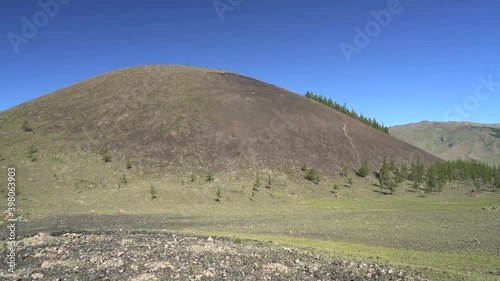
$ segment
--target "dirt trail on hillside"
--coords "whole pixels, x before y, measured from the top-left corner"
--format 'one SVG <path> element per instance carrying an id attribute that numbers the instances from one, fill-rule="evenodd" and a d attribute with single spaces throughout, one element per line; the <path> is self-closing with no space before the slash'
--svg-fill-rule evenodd
<path id="1" fill-rule="evenodd" d="M 342 126 L 343 131 L 345 136 L 346 136 L 349 141 L 350 144 L 353 149 L 353 150 L 356 155 L 358 164 L 362 163 L 358 152 L 356 147 L 355 146 L 351 137 L 349 136 L 347 128 L 347 121 L 345 120 Z"/>

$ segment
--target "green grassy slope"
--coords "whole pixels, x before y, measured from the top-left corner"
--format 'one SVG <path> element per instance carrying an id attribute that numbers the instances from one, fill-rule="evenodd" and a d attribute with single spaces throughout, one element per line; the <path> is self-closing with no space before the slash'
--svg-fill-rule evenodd
<path id="1" fill-rule="evenodd" d="M 465 159 L 471 159 L 487 163 L 491 165 L 500 165 L 500 137 L 499 133 L 500 128 L 500 124 L 481 124 L 461 122 L 422 122 L 412 124 L 390 127 L 390 134 L 400 139 L 427 151 L 443 159 L 448 160 L 456 159 L 460 158 Z"/>

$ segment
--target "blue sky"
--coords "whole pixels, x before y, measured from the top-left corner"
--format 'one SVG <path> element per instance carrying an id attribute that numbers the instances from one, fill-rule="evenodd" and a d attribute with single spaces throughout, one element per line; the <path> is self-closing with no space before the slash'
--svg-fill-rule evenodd
<path id="1" fill-rule="evenodd" d="M 51 0 L 33 1 L 3 0 L 0 4 L 0 56 L 1 94 L 0 111 L 87 78 L 124 67 L 148 64 L 180 64 L 223 69 L 256 78 L 302 94 L 309 90 L 329 97 L 389 126 L 426 120 L 437 121 L 459 120 L 488 123 L 500 123 L 500 1 L 428 0 L 382 0 L 372 1 L 350 0 L 287 1 L 257 0 L 207 0 L 143 1 L 113 0 L 101 1 Z M 31 23 L 37 30 L 29 29 Z"/>

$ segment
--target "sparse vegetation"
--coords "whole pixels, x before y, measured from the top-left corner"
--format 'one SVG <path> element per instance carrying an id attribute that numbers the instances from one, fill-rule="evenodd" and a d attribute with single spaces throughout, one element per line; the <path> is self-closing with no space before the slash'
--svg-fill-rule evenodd
<path id="1" fill-rule="evenodd" d="M 190 176 L 190 182 L 193 183 L 195 182 L 195 175 L 193 171 Z"/>
<path id="2" fill-rule="evenodd" d="M 32 132 L 33 130 L 28 121 L 29 120 L 24 120 L 21 127 L 24 132 Z"/>
<path id="3" fill-rule="evenodd" d="M 39 152 L 38 151 L 38 149 L 33 145 L 31 145 L 27 152 L 27 155 L 30 160 L 30 161 L 34 162 L 37 161 L 37 157 L 35 156 L 35 153 Z"/>
<path id="4" fill-rule="evenodd" d="M 350 173 L 350 171 L 349 167 L 345 166 L 343 166 L 341 174 L 344 177 L 349 177 Z"/>
<path id="5" fill-rule="evenodd" d="M 126 184 L 128 183 L 128 179 L 126 175 L 125 174 L 121 174 L 123 175 L 120 177 L 120 183 L 122 184 Z"/>
<path id="6" fill-rule="evenodd" d="M 221 200 L 221 190 L 219 186 L 217 186 L 217 188 L 215 192 L 215 195 L 216 197 L 215 201 L 220 202 Z"/>
<path id="7" fill-rule="evenodd" d="M 106 150 L 101 153 L 101 159 L 106 163 L 107 163 L 111 162 L 112 158 L 111 159 L 111 155 L 109 151 Z"/>
<path id="8" fill-rule="evenodd" d="M 301 166 L 301 171 L 305 171 L 304 172 L 308 170 L 308 166 L 307 163 L 304 163 L 302 167 Z M 288 173 L 290 174 L 293 172 Z"/>
<path id="9" fill-rule="evenodd" d="M 150 192 L 149 190 L 150 194 L 152 200 L 153 199 L 158 198 L 157 193 L 158 193 L 156 189 L 152 184 L 150 187 Z"/>
<path id="10" fill-rule="evenodd" d="M 268 176 L 268 178 L 266 182 L 266 186 L 265 187 L 269 189 L 272 188 L 272 180 L 271 176 Z"/>
<path id="11" fill-rule="evenodd" d="M 131 161 L 127 158 L 126 160 L 125 167 L 127 170 L 132 168 L 132 165 Z"/>
<path id="12" fill-rule="evenodd" d="M 213 181 L 214 179 L 214 173 L 211 171 L 209 171 L 206 176 L 206 181 Z"/>
<path id="13" fill-rule="evenodd" d="M 253 185 L 253 189 L 256 191 L 258 191 L 258 189 L 262 184 L 260 180 L 259 174 L 258 170 L 256 173 L 256 177 L 254 182 Z"/>

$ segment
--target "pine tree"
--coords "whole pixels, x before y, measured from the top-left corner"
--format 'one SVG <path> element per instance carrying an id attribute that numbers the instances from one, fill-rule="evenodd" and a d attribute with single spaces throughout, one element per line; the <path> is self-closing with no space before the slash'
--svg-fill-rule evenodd
<path id="1" fill-rule="evenodd" d="M 378 176 L 380 188 L 383 189 L 389 189 L 392 195 L 395 191 L 397 186 L 391 176 L 390 166 L 389 165 L 385 158 L 384 157 L 383 163 Z"/>
<path id="2" fill-rule="evenodd" d="M 413 188 L 418 191 L 420 195 L 420 187 L 423 182 L 424 178 L 425 170 L 425 166 L 420 160 L 418 158 L 416 162 L 412 162 L 411 167 L 411 175 L 413 182 Z"/>
<path id="3" fill-rule="evenodd" d="M 437 187 L 438 186 L 437 173 L 434 165 L 432 165 L 427 169 L 426 176 L 426 187 L 425 192 L 428 193 L 429 193 L 435 190 Z"/>
<path id="4" fill-rule="evenodd" d="M 397 168 L 396 175 L 396 182 L 399 183 L 400 183 L 407 179 L 408 173 L 408 167 L 406 163 L 402 163 L 398 169 Z"/>
<path id="5" fill-rule="evenodd" d="M 362 162 L 361 166 L 358 170 L 357 172 L 359 176 L 364 177 L 366 177 L 369 173 L 370 172 L 369 169 L 367 160 L 362 160 Z"/>

